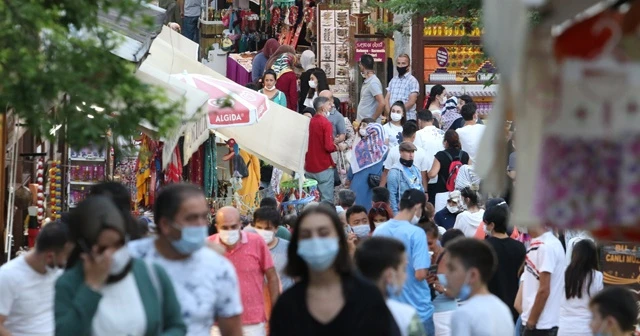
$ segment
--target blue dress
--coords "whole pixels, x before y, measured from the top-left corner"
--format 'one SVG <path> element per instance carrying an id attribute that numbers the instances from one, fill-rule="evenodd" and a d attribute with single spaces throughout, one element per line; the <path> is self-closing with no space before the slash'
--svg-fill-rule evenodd
<path id="1" fill-rule="evenodd" d="M 352 172 L 350 167 L 347 173 L 347 179 L 351 181 L 350 189 L 356 194 L 356 200 L 355 204 L 365 207 L 369 211 L 371 207 L 372 197 L 372 188 L 369 187 L 368 180 L 370 174 L 378 175 L 381 176 L 383 169 L 383 165 L 387 155 L 385 154 L 384 158 L 379 162 L 354 174 Z"/>

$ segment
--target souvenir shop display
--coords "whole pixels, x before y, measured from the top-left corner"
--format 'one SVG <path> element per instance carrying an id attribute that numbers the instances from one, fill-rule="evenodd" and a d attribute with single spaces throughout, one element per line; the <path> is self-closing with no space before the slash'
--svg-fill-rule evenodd
<path id="1" fill-rule="evenodd" d="M 49 181 L 49 202 L 50 218 L 52 221 L 61 218 L 62 204 L 62 172 L 60 167 L 61 163 L 60 161 L 52 161 L 50 164 L 51 168 L 50 168 L 48 173 Z"/>
<path id="2" fill-rule="evenodd" d="M 299 184 L 299 180 L 295 179 L 282 182 L 280 186 L 280 192 L 276 194 L 276 198 L 279 203 L 284 214 L 298 214 L 303 210 L 304 206 L 314 201 L 319 201 L 320 195 L 317 185 L 318 185 L 317 181 L 312 179 L 307 179 L 304 181 L 301 190 Z"/>
<path id="3" fill-rule="evenodd" d="M 45 200 L 44 189 L 44 159 L 38 159 L 36 166 L 36 181 L 37 189 L 36 200 L 37 214 L 36 216 L 38 224 L 42 223 L 45 217 L 44 204 Z"/>
<path id="4" fill-rule="evenodd" d="M 334 97 L 338 98 L 342 101 L 348 101 L 349 98 L 350 86 L 351 65 L 350 65 L 352 49 L 350 31 L 350 16 L 348 7 L 337 6 L 320 5 L 318 13 L 319 17 L 318 28 L 318 65 L 326 74 L 331 89 L 334 93 Z"/>
<path id="5" fill-rule="evenodd" d="M 89 146 L 77 150 L 69 148 L 67 179 L 68 183 L 67 188 L 67 206 L 73 208 L 88 195 L 89 190 L 91 186 L 105 180 L 106 174 L 107 153 L 105 149 L 102 149 L 97 146 Z"/>

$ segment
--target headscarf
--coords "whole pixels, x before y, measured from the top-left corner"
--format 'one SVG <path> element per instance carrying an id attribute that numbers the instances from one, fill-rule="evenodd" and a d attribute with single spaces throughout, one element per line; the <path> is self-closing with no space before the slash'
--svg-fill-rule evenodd
<path id="1" fill-rule="evenodd" d="M 293 60 L 295 53 L 295 49 L 292 47 L 288 45 L 280 45 L 268 60 L 266 64 L 265 69 L 273 69 L 273 66 L 278 59 L 284 54 L 291 54 L 291 68 L 293 65 Z"/>
<path id="2" fill-rule="evenodd" d="M 315 63 L 316 56 L 311 50 L 307 50 L 302 53 L 300 61 L 302 68 L 306 71 L 307 71 L 314 68 L 315 66 L 314 62 Z"/>
<path id="3" fill-rule="evenodd" d="M 442 130 L 446 132 L 456 120 L 462 117 L 457 108 L 457 98 L 452 96 L 445 104 L 445 110 L 441 116 L 442 126 Z"/>
<path id="4" fill-rule="evenodd" d="M 292 71 L 293 58 L 291 54 L 285 53 L 280 56 L 274 63 L 271 69 L 274 70 L 278 78 L 284 74 L 288 72 Z"/>
<path id="5" fill-rule="evenodd" d="M 372 166 L 382 161 L 385 157 L 389 149 L 389 148 L 385 143 L 383 127 L 378 123 L 371 123 L 366 128 L 367 135 L 365 138 L 359 137 L 354 144 L 353 149 L 351 152 L 351 158 L 350 162 L 352 171 L 353 174 Z"/>
<path id="6" fill-rule="evenodd" d="M 124 238 L 126 234 L 125 224 L 125 220 L 121 213 L 111 199 L 105 196 L 90 196 L 79 204 L 77 208 L 72 211 L 69 220 L 69 224 L 72 235 L 78 240 L 82 240 L 90 249 L 96 243 L 99 236 L 104 229 L 111 229 L 116 231 Z"/>
<path id="7" fill-rule="evenodd" d="M 273 55 L 280 46 L 280 44 L 276 39 L 272 38 L 267 40 L 262 50 L 263 55 L 265 56 L 267 60 Z"/>

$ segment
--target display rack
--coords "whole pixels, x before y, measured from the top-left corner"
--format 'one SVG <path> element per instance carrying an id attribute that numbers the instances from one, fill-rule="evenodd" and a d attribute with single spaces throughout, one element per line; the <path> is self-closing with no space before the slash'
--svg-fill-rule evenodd
<path id="1" fill-rule="evenodd" d="M 69 208 L 73 208 L 87 196 L 91 187 L 96 184 L 105 180 L 107 172 L 107 153 L 105 149 L 101 149 L 96 146 L 89 146 L 77 150 L 69 148 L 68 153 L 68 163 L 66 171 L 67 183 L 66 203 Z"/>

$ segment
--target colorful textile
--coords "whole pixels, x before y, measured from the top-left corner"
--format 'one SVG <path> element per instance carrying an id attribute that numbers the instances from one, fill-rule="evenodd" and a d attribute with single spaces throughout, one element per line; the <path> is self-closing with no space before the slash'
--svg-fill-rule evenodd
<path id="1" fill-rule="evenodd" d="M 351 152 L 351 157 L 350 161 L 352 174 L 355 174 L 362 170 L 381 162 L 388 152 L 389 148 L 385 143 L 383 128 L 380 124 L 375 123 L 367 126 L 366 130 L 368 135 L 363 138 L 358 136 Z"/>

